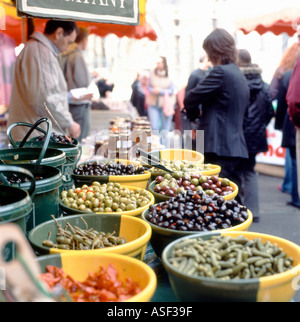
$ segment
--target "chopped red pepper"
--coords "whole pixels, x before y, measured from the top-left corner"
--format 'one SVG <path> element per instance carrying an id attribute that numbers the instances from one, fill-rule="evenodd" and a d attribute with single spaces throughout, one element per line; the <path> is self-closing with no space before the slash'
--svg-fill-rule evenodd
<path id="1" fill-rule="evenodd" d="M 76 281 L 72 278 L 64 273 L 63 269 L 52 266 L 46 266 L 46 273 L 41 274 L 41 279 L 52 289 L 56 286 L 61 286 L 66 290 L 71 299 L 75 302 L 122 302 L 141 292 L 141 287 L 135 282 L 133 282 L 131 278 L 127 278 L 124 283 L 118 279 L 118 272 L 114 265 L 110 264 L 107 268 L 101 267 L 99 269 L 96 273 L 90 273 L 86 280 L 83 282 Z"/>

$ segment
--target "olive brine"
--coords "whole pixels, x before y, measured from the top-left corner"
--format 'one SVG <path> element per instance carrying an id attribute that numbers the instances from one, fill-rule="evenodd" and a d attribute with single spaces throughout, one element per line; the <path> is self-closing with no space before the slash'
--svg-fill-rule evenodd
<path id="1" fill-rule="evenodd" d="M 163 228 L 182 231 L 212 231 L 222 229 L 227 229 L 243 223 L 249 218 L 248 212 L 246 207 L 242 206 L 235 200 L 225 201 L 224 198 L 215 194 L 210 196 L 201 191 L 195 191 L 189 190 L 185 194 L 181 193 L 177 196 L 167 201 L 154 205 L 150 206 L 146 219 L 153 224 Z"/>

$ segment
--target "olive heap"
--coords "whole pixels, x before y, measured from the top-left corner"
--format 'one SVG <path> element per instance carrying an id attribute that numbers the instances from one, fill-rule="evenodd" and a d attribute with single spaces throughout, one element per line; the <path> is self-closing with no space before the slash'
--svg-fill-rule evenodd
<path id="1" fill-rule="evenodd" d="M 50 136 L 51 141 L 55 143 L 66 144 L 74 144 L 77 142 L 72 138 L 71 137 L 71 142 L 63 135 L 58 134 L 53 132 L 52 134 L 51 132 L 51 138 Z M 45 135 L 42 135 L 36 138 L 35 139 L 36 142 L 40 142 L 45 140 Z"/>
<path id="2" fill-rule="evenodd" d="M 220 179 L 216 176 L 212 176 L 210 177 L 199 174 L 190 174 L 181 172 L 177 172 L 172 175 L 168 174 L 161 176 L 156 177 L 155 182 L 156 184 L 153 190 L 155 192 L 165 196 L 173 197 L 179 193 L 188 191 L 189 190 L 195 191 L 202 190 L 209 195 L 217 194 L 221 196 L 225 196 L 233 193 L 234 189 L 230 184 L 230 182 L 227 178 Z"/>
<path id="3" fill-rule="evenodd" d="M 8 183 L 13 184 L 18 184 L 27 183 L 31 181 L 27 176 L 21 176 L 17 174 L 14 173 L 8 176 L 4 176 Z M 35 180 L 37 181 L 45 179 L 44 178 L 40 176 L 35 176 Z M 0 179 L 0 184 L 3 184 L 1 180 Z"/>
<path id="4" fill-rule="evenodd" d="M 243 223 L 249 218 L 247 208 L 241 205 L 235 200 L 225 201 L 224 198 L 215 194 L 210 196 L 201 191 L 202 190 L 196 191 L 189 190 L 185 194 L 181 193 L 177 196 L 169 200 L 149 207 L 149 212 L 145 218 L 153 224 L 163 228 L 182 231 L 197 231 L 195 232 L 212 231 L 222 229 L 227 229 Z"/>
<path id="5" fill-rule="evenodd" d="M 89 212 L 106 213 L 118 213 L 135 210 L 142 207 L 149 205 L 151 201 L 151 193 L 143 189 L 138 189 L 131 190 L 127 187 L 123 187 L 118 183 L 113 183 L 101 184 L 98 182 L 93 182 L 92 186 L 84 185 L 80 188 L 70 189 L 61 193 L 61 200 L 64 205 L 73 209 Z"/>
<path id="6" fill-rule="evenodd" d="M 161 160 L 159 164 L 164 166 L 168 169 L 175 172 L 181 171 L 179 172 L 197 172 L 211 169 L 211 165 L 209 164 L 199 164 L 199 161 L 176 160 L 169 160 L 171 161 L 165 160 Z M 153 167 L 151 169 L 150 167 L 150 172 L 154 174 L 159 173 L 166 173 L 166 172 L 160 169 Z"/>
<path id="7" fill-rule="evenodd" d="M 89 162 L 78 166 L 73 172 L 75 175 L 98 176 L 116 176 L 137 175 L 144 174 L 147 170 L 142 166 L 136 166 L 132 164 L 124 164 L 121 162 Z"/>

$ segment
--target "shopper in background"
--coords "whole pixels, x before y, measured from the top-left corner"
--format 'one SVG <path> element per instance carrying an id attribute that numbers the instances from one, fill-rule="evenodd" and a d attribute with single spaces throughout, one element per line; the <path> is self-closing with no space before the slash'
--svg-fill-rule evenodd
<path id="1" fill-rule="evenodd" d="M 259 221 L 259 197 L 258 176 L 255 169 L 256 163 L 256 157 L 258 153 L 264 152 L 268 152 L 268 146 L 266 133 L 266 129 L 271 119 L 275 116 L 270 93 L 269 85 L 264 82 L 261 76 L 262 70 L 258 65 L 252 64 L 251 54 L 246 49 L 241 49 L 238 53 L 238 65 L 246 78 L 250 89 L 250 104 L 247 109 L 244 120 L 244 132 L 249 155 L 249 159 L 243 159 L 241 163 L 242 179 L 242 204 L 252 211 L 255 223 Z"/>
<path id="2" fill-rule="evenodd" d="M 237 53 L 236 47 L 234 39 L 226 30 L 217 28 L 204 40 L 203 47 L 207 54 L 210 61 L 214 67 L 206 78 L 202 82 L 198 83 L 197 87 L 187 93 L 184 103 L 186 109 L 198 109 L 199 105 L 202 104 L 202 114 L 200 120 L 200 129 L 204 131 L 204 144 L 205 162 L 220 165 L 222 169 L 219 177 L 227 178 L 236 183 L 240 189 L 242 180 L 239 170 L 239 166 L 242 158 L 248 158 L 248 152 L 243 130 L 243 122 L 245 113 L 249 104 L 250 92 L 246 79 L 236 63 Z"/>
<path id="3" fill-rule="evenodd" d="M 275 100 L 277 99 L 278 90 L 279 82 L 285 72 L 290 70 L 294 68 L 294 63 L 299 51 L 299 48 L 298 43 L 295 43 L 286 50 L 281 60 L 279 65 L 276 70 L 271 81 L 270 86 L 270 91 L 272 99 Z"/>
<path id="4" fill-rule="evenodd" d="M 273 100 L 277 100 L 278 94 L 278 89 L 279 83 L 284 73 L 293 69 L 295 64 L 295 61 L 299 52 L 299 47 L 297 43 L 295 43 L 286 50 L 281 60 L 279 65 L 276 70 L 270 84 L 270 90 L 271 96 Z M 285 175 L 284 179 L 282 183 L 278 188 L 282 192 L 290 194 L 292 193 L 292 159 L 290 154 L 290 150 L 287 150 L 285 160 Z"/>
<path id="5" fill-rule="evenodd" d="M 44 34 L 37 32 L 32 34 L 27 44 L 17 59 L 15 67 L 13 84 L 9 111 L 8 126 L 18 122 L 26 122 L 34 125 L 39 119 L 44 117 L 51 118 L 44 108 L 45 103 L 62 129 L 68 131 L 71 137 L 78 138 L 80 135 L 80 125 L 74 121 L 69 111 L 67 86 L 59 61 L 59 53 L 67 50 L 69 45 L 74 42 L 77 36 L 78 29 L 75 23 L 70 21 L 61 21 L 51 20 L 47 22 Z M 16 127 L 13 132 L 13 136 L 16 141 L 21 141 L 29 130 L 25 127 Z M 53 132 L 60 133 L 59 129 L 53 121 Z M 32 135 L 40 135 L 39 131 Z"/>
<path id="6" fill-rule="evenodd" d="M 79 27 L 78 35 L 74 43 L 69 46 L 69 50 L 60 55 L 62 68 L 63 70 L 69 92 L 74 89 L 84 88 L 87 89 L 91 81 L 91 76 L 88 69 L 87 64 L 83 55 L 83 51 L 87 49 L 89 32 L 87 28 Z M 70 111 L 75 121 L 81 125 L 81 134 L 78 140 L 80 142 L 89 135 L 90 127 L 90 116 L 91 100 L 94 94 L 88 93 L 79 98 L 75 98 L 70 93 L 69 105 Z"/>
<path id="7" fill-rule="evenodd" d="M 98 88 L 100 96 L 102 99 L 110 98 L 111 94 L 113 91 L 115 86 L 111 80 L 109 78 L 109 74 L 107 69 L 102 69 L 99 74 L 100 74 L 100 78 L 97 82 L 96 80 L 96 85 Z"/>
<path id="8" fill-rule="evenodd" d="M 300 173 L 300 93 L 299 89 L 300 79 L 300 59 L 298 59 L 297 63 L 294 69 L 291 77 L 287 94 L 286 98 L 288 105 L 288 112 L 292 122 L 296 128 L 296 143 L 297 173 Z M 297 28 L 298 39 L 298 43 L 300 46 L 300 24 Z M 298 191 L 300 191 L 300 175 L 298 175 Z"/>
<path id="9" fill-rule="evenodd" d="M 151 124 L 152 130 L 159 131 L 162 139 L 161 143 L 166 147 L 168 146 L 168 133 L 171 129 L 173 116 L 175 113 L 175 106 L 176 100 L 174 86 L 169 74 L 169 70 L 166 57 L 160 56 L 157 62 L 156 68 L 152 71 L 150 75 L 148 88 L 149 92 L 147 97 L 148 113 L 149 120 Z"/>
<path id="10" fill-rule="evenodd" d="M 284 73 L 281 78 L 279 82 L 278 92 L 277 97 L 278 103 L 277 108 L 275 128 L 282 131 L 283 136 L 281 146 L 285 148 L 290 153 L 291 159 L 291 166 L 292 174 L 291 172 L 292 184 L 291 194 L 292 200 L 287 204 L 299 208 L 300 208 L 300 202 L 298 190 L 298 184 L 297 179 L 298 175 L 297 171 L 296 148 L 296 137 L 295 128 L 287 112 L 288 108 L 286 100 L 286 96 L 293 70 L 291 70 Z"/>
<path id="11" fill-rule="evenodd" d="M 140 116 L 147 116 L 147 110 L 148 108 L 146 102 L 146 98 L 148 94 L 148 89 L 149 73 L 146 71 L 142 71 L 137 74 L 137 76 L 132 86 L 132 94 L 130 100 L 132 104 L 137 110 Z"/>

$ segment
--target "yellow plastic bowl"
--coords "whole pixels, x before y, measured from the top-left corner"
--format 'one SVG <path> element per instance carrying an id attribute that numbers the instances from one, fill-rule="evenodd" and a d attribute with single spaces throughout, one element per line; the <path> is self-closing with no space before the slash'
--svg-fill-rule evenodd
<path id="1" fill-rule="evenodd" d="M 154 191 L 155 186 L 156 184 L 154 180 L 148 187 L 149 192 L 153 195 L 155 199 L 155 203 L 158 203 L 166 201 L 171 199 L 172 197 L 164 195 L 162 195 Z M 238 186 L 234 183 L 230 181 L 230 185 L 233 189 L 233 192 L 230 194 L 222 197 L 227 201 L 229 201 L 235 199 L 238 194 L 239 190 Z M 222 179 L 223 178 L 219 178 L 220 182 Z"/>
<path id="2" fill-rule="evenodd" d="M 169 229 L 160 227 L 150 222 L 147 218 L 149 212 L 148 208 L 142 215 L 142 219 L 146 221 L 150 225 L 152 229 L 152 235 L 150 241 L 152 247 L 156 255 L 160 257 L 165 247 L 174 241 L 181 238 L 188 236 L 193 236 L 200 233 L 196 231 L 182 231 Z M 253 222 L 253 216 L 252 212 L 248 209 L 248 219 L 243 223 L 230 228 L 217 230 L 216 232 L 222 232 L 243 231 L 247 231 Z"/>
<path id="3" fill-rule="evenodd" d="M 91 252 L 92 254 L 99 253 L 107 253 L 107 252 L 124 255 L 143 260 L 146 252 L 147 244 L 151 238 L 152 230 L 150 225 L 143 220 L 135 217 L 123 215 L 94 215 L 87 214 L 83 215 L 78 215 L 67 217 L 60 217 L 55 220 L 64 228 L 67 223 L 80 228 L 87 229 L 82 219 L 86 222 L 89 228 L 92 228 L 100 232 L 111 233 L 115 231 L 115 235 L 126 238 L 126 244 L 112 247 L 88 251 L 70 250 L 63 250 L 54 248 L 50 248 L 43 246 L 43 241 L 48 239 L 48 234 L 51 233 L 50 238 L 52 242 L 56 243 L 56 234 L 58 233 L 57 224 L 52 220 L 38 226 L 29 232 L 28 238 L 35 251 L 41 255 L 62 253 L 60 254 L 73 253 L 77 254 L 82 252 L 86 253 Z"/>
<path id="4" fill-rule="evenodd" d="M 250 240 L 261 238 L 263 243 L 269 242 L 275 244 L 285 252 L 287 256 L 294 258 L 294 268 L 284 273 L 278 274 L 268 277 L 264 277 L 257 279 L 222 281 L 199 277 L 192 277 L 182 273 L 172 267 L 169 263 L 168 259 L 173 248 L 180 240 L 176 240 L 167 246 L 164 250 L 162 257 L 163 264 L 168 273 L 171 285 L 178 298 L 182 301 L 223 301 L 231 301 L 238 302 L 242 301 L 253 302 L 291 302 L 295 294 L 296 283 L 299 279 L 300 265 L 300 247 L 289 241 L 275 236 L 251 232 L 240 231 L 228 232 L 230 231 L 221 232 L 205 233 L 183 238 L 181 240 L 200 237 L 209 240 L 211 236 L 222 235 L 234 237 L 243 236 Z"/>
<path id="5" fill-rule="evenodd" d="M 74 180 L 75 186 L 81 186 L 85 184 L 89 185 L 96 181 L 100 182 L 101 184 L 111 182 L 119 183 L 124 186 L 133 187 L 144 189 L 147 189 L 148 182 L 151 177 L 151 173 L 146 170 L 144 174 L 135 175 L 113 176 L 107 176 L 85 175 L 79 175 L 73 174 L 72 176 Z M 119 159 L 115 162 L 121 162 L 125 164 L 131 164 L 137 166 L 142 164 L 136 161 L 124 160 L 119 160 Z"/>
<path id="6" fill-rule="evenodd" d="M 109 253 L 99 253 L 95 254 L 87 253 L 79 253 L 73 254 L 62 254 L 50 255 L 36 258 L 43 274 L 47 265 L 52 265 L 63 269 L 65 273 L 69 275 L 77 281 L 83 281 L 87 278 L 89 273 L 98 271 L 100 266 L 107 267 L 110 263 L 115 266 L 119 273 L 118 277 L 121 281 L 125 281 L 129 276 L 133 281 L 138 283 L 142 289 L 141 293 L 140 293 L 125 302 L 149 302 L 153 296 L 157 286 L 157 280 L 155 272 L 146 264 L 139 260 L 127 256 Z"/>
<path id="7" fill-rule="evenodd" d="M 180 160 L 193 161 L 203 165 L 204 161 L 204 155 L 196 151 L 183 149 L 170 149 L 168 150 L 155 151 L 151 153 L 149 153 L 154 155 L 155 156 L 159 155 L 159 159 L 164 160 L 169 160 L 167 161 L 174 160 Z"/>
<path id="8" fill-rule="evenodd" d="M 151 199 L 149 203 L 145 206 L 131 211 L 125 211 L 121 213 L 97 213 L 91 212 L 88 214 L 92 215 L 97 214 L 112 215 L 124 215 L 137 217 L 141 217 L 141 214 L 151 206 L 155 201 L 153 194 L 149 191 Z M 79 214 L 85 214 L 88 212 L 77 210 L 66 206 L 60 201 L 59 206 L 62 211 L 64 216 L 69 216 Z M 130 187 L 126 187 L 130 190 L 133 191 L 140 188 Z M 122 187 L 124 187 L 123 184 Z"/>

